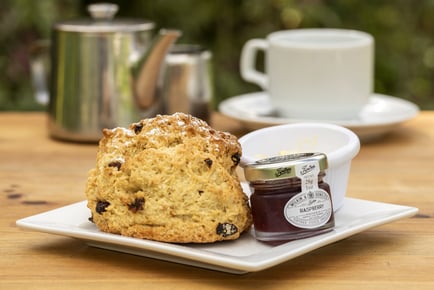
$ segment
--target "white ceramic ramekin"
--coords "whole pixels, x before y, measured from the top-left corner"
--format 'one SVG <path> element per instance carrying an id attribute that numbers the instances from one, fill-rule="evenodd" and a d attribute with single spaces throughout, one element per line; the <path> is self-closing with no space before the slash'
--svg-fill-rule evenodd
<path id="1" fill-rule="evenodd" d="M 342 207 L 344 202 L 344 198 L 346 194 L 352 159 L 357 155 L 360 149 L 360 141 L 356 134 L 346 128 L 336 125 L 320 123 L 295 123 L 269 127 L 250 132 L 239 139 L 243 151 L 241 161 L 241 166 L 247 163 L 264 158 L 273 156 L 304 152 L 321 152 L 327 155 L 329 167 L 326 171 L 325 181 L 329 183 L 332 195 L 333 205 L 335 211 Z"/>

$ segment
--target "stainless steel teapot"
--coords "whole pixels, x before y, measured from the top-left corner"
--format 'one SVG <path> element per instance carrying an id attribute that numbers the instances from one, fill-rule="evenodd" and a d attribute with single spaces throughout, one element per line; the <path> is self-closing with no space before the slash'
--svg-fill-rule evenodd
<path id="1" fill-rule="evenodd" d="M 53 25 L 51 44 L 51 76 L 48 109 L 49 120 L 48 125 L 51 137 L 67 140 L 92 142 L 97 141 L 102 137 L 102 129 L 123 126 L 162 112 L 163 100 L 157 96 L 157 85 L 166 54 L 174 41 L 181 35 L 178 30 L 161 30 L 156 38 L 152 39 L 154 23 L 142 20 L 113 18 L 118 9 L 116 4 L 93 4 L 87 7 L 93 18 L 59 22 Z M 48 92 L 37 92 L 41 95 L 48 94 Z"/>

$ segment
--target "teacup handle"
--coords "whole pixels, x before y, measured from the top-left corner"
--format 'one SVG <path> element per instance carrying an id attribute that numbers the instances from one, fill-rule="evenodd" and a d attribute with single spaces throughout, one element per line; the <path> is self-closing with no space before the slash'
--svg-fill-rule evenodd
<path id="1" fill-rule="evenodd" d="M 243 47 L 241 55 L 240 68 L 241 75 L 244 80 L 252 82 L 260 86 L 264 90 L 266 90 L 268 86 L 268 77 L 263 73 L 255 69 L 255 65 L 257 53 L 258 50 L 262 50 L 266 53 L 268 48 L 268 44 L 266 40 L 262 39 L 252 39 L 247 41 Z"/>

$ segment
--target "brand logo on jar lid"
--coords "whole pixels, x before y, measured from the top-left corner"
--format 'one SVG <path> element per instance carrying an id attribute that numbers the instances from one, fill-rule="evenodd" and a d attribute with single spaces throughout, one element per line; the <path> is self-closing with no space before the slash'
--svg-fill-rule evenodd
<path id="1" fill-rule="evenodd" d="M 291 174 L 292 170 L 292 168 L 290 167 L 284 167 L 282 168 L 277 168 L 275 172 L 275 177 L 277 178 L 282 176 L 285 175 Z"/>

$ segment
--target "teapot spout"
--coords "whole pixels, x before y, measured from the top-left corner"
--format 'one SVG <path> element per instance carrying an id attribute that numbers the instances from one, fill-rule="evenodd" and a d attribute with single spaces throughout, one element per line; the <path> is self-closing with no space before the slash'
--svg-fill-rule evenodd
<path id="1" fill-rule="evenodd" d="M 157 90 L 157 85 L 159 78 L 161 69 L 167 53 L 172 44 L 181 36 L 181 32 L 177 30 L 168 30 L 162 29 L 156 38 L 149 50 L 142 57 L 138 63 L 138 65 L 133 73 L 134 82 L 133 83 L 135 96 L 138 106 L 142 109 L 150 108 L 155 101 Z"/>

